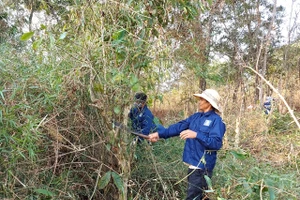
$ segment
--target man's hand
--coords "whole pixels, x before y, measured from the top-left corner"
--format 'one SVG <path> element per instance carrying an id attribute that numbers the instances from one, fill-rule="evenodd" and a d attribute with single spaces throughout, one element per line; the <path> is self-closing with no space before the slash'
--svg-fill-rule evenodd
<path id="1" fill-rule="evenodd" d="M 148 135 L 149 137 L 148 141 L 153 142 L 157 142 L 159 140 L 159 136 L 158 132 L 156 132 Z"/>
<path id="2" fill-rule="evenodd" d="M 189 129 L 187 130 L 185 130 L 180 133 L 180 138 L 184 140 L 188 138 L 196 138 L 197 134 L 198 133 Z"/>

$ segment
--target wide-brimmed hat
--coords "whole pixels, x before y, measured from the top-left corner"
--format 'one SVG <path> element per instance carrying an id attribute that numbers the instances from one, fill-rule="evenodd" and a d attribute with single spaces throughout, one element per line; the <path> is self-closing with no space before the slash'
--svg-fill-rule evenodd
<path id="1" fill-rule="evenodd" d="M 221 112 L 221 109 L 219 103 L 220 99 L 220 95 L 219 94 L 216 90 L 212 89 L 208 89 L 204 90 L 201 94 L 193 94 L 193 96 L 198 97 L 204 98 L 206 100 L 218 111 Z"/>

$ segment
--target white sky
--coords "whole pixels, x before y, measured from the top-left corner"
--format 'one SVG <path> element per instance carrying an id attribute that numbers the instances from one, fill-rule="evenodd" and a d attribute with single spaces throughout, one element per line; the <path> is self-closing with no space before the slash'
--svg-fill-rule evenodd
<path id="1" fill-rule="evenodd" d="M 288 33 L 289 27 L 290 15 L 292 11 L 292 15 L 291 22 L 290 26 L 294 23 L 296 14 L 294 13 L 300 11 L 300 0 L 281 0 L 277 0 L 277 6 L 282 5 L 285 9 L 286 10 L 285 13 L 284 23 L 282 25 L 283 27 L 282 32 L 284 36 L 284 43 L 287 43 L 288 37 Z M 299 16 L 296 23 L 298 23 L 299 26 L 300 24 L 300 16 Z M 292 6 L 293 3 L 293 8 Z M 292 2 L 294 1 L 294 3 Z M 291 37 L 293 37 L 292 35 Z"/>

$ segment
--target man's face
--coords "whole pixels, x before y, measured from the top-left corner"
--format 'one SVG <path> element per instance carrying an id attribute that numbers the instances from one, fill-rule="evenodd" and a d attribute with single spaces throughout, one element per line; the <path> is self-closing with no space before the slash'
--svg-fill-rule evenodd
<path id="1" fill-rule="evenodd" d="M 134 104 L 134 106 L 138 107 L 140 109 L 144 107 L 145 103 L 145 102 L 140 100 L 136 100 Z"/>

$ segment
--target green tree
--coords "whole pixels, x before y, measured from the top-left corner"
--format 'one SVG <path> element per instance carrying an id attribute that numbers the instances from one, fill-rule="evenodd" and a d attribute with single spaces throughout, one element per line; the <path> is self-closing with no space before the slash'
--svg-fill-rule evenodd
<path id="1" fill-rule="evenodd" d="M 228 1 L 220 15 L 216 15 L 216 22 L 213 26 L 215 29 L 214 34 L 216 38 L 213 51 L 217 52 L 228 58 L 229 67 L 227 72 L 229 76 L 228 77 L 236 83 L 235 92 L 244 91 L 244 79 L 247 79 L 247 72 L 244 71 L 243 65 L 249 65 L 256 68 L 265 77 L 268 65 L 266 61 L 270 59 L 272 55 L 273 49 L 278 43 L 280 34 L 279 29 L 280 25 L 282 22 L 282 16 L 281 12 L 284 8 L 280 7 L 276 7 L 275 13 L 272 8 L 277 5 L 275 5 L 266 1 L 250 1 L 236 2 Z M 257 76 L 253 87 L 256 88 L 262 87 Z M 254 101 L 262 100 L 257 90 Z M 234 96 L 232 100 L 236 101 L 236 96 Z"/>

